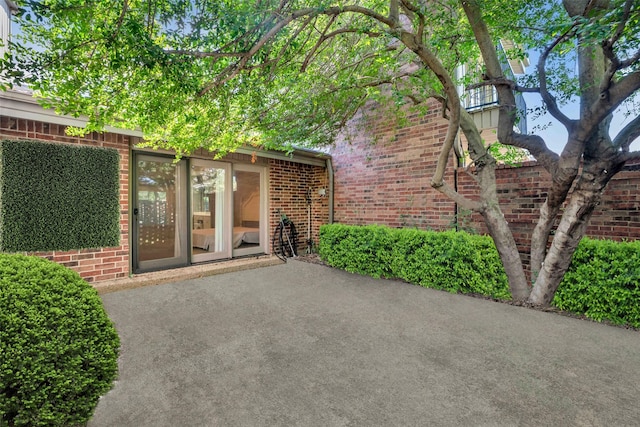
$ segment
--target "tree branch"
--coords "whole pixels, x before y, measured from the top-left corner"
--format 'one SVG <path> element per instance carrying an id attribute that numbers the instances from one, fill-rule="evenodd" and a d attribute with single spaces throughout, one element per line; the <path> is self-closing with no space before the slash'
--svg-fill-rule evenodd
<path id="1" fill-rule="evenodd" d="M 634 55 L 625 60 L 620 62 L 618 68 L 619 70 L 627 68 L 637 63 L 640 59 L 640 48 Z"/>
<path id="2" fill-rule="evenodd" d="M 488 78 L 480 82 L 470 84 L 465 87 L 465 90 L 472 90 L 481 87 L 499 85 L 503 85 L 508 87 L 512 90 L 516 90 L 517 84 L 513 80 L 502 77 L 496 78 Z"/>
<path id="3" fill-rule="evenodd" d="M 337 16 L 332 16 L 322 32 L 321 33 L 319 38 L 315 45 L 310 49 L 306 56 L 300 69 L 303 74 L 307 68 L 309 63 L 315 54 L 315 53 L 325 40 L 325 35 L 328 30 L 335 20 Z"/>
<path id="4" fill-rule="evenodd" d="M 622 155 L 622 160 L 626 163 L 632 162 L 633 161 L 640 160 L 640 151 L 634 151 L 632 152 L 624 153 L 623 157 Z"/>
<path id="5" fill-rule="evenodd" d="M 540 87 L 527 87 L 521 86 L 512 80 L 504 78 L 498 78 L 496 79 L 489 79 L 481 82 L 470 84 L 465 87 L 465 90 L 471 90 L 486 86 L 504 85 L 510 87 L 514 91 L 522 93 L 540 93 Z"/>
<path id="6" fill-rule="evenodd" d="M 365 34 L 370 37 L 380 37 L 383 33 L 370 31 L 366 32 L 361 31 L 356 29 L 346 28 L 341 28 L 326 34 L 323 33 L 311 50 L 307 54 L 305 58 L 301 67 L 301 72 L 305 72 L 309 64 L 313 58 L 315 54 L 321 45 L 328 40 L 332 38 L 342 34 L 353 33 Z M 325 29 L 325 31 L 328 30 L 328 25 Z"/>
<path id="7" fill-rule="evenodd" d="M 449 74 L 443 65 L 434 53 L 427 49 L 420 38 L 419 40 L 416 35 L 401 29 L 401 40 L 406 47 L 416 53 L 426 67 L 432 71 L 442 84 L 445 91 L 450 113 L 450 117 L 447 131 L 432 180 L 432 186 L 437 189 L 443 182 L 444 174 L 449 156 L 455 140 L 460 124 L 461 105 L 457 89 Z"/>
<path id="8" fill-rule="evenodd" d="M 596 124 L 601 122 L 604 118 L 610 114 L 624 101 L 637 91 L 640 90 L 640 70 L 628 74 L 624 77 L 611 85 L 609 89 L 601 93 L 598 101 L 594 103 L 589 113 L 589 121 Z M 591 131 L 591 129 L 586 129 L 584 139 Z"/>
<path id="9" fill-rule="evenodd" d="M 502 142 L 503 143 L 528 150 L 541 165 L 553 176 L 557 170 L 559 158 L 558 154 L 548 148 L 543 138 L 538 135 L 527 135 L 514 133 L 511 140 Z"/>
<path id="10" fill-rule="evenodd" d="M 340 72 L 346 70 L 350 68 L 356 68 L 361 65 L 366 61 L 380 56 L 380 52 L 373 52 L 362 56 L 358 61 L 352 62 L 348 64 L 345 64 L 340 67 L 335 69 L 329 76 L 330 77 L 334 76 Z M 384 49 L 383 51 L 391 51 L 396 50 L 397 47 L 391 46 Z M 401 74 L 395 77 L 404 75 Z"/>
<path id="11" fill-rule="evenodd" d="M 616 72 L 620 69 L 621 63 L 613 50 L 614 45 L 622 35 L 627 22 L 629 18 L 633 2 L 632 0 L 626 0 L 624 8 L 623 15 L 617 26 L 613 36 L 603 41 L 602 46 L 603 53 L 610 63 L 605 72 L 600 87 L 600 92 L 603 93 L 609 89 Z"/>
<path id="12" fill-rule="evenodd" d="M 388 19 L 393 22 L 394 22 L 396 26 L 399 21 L 399 0 L 390 0 L 389 10 L 389 14 Z"/>
<path id="13" fill-rule="evenodd" d="M 407 0 L 401 0 L 401 4 L 403 9 L 409 14 L 415 14 L 418 18 L 418 29 L 416 35 L 419 40 L 423 40 L 425 27 L 426 27 L 426 18 L 423 12 L 414 4 Z"/>
<path id="14" fill-rule="evenodd" d="M 536 157 L 546 169 L 553 173 L 557 168 L 558 156 L 547 147 L 543 139 L 537 136 L 517 134 L 513 129 L 516 115 L 514 90 L 515 86 L 514 82 L 504 77 L 499 59 L 489 31 L 482 19 L 481 12 L 477 4 L 470 2 L 462 2 L 469 21 L 472 25 L 473 31 L 487 69 L 488 79 L 481 84 L 493 84 L 498 92 L 500 101 L 500 109 L 498 123 L 498 139 L 501 143 L 527 149 Z M 482 150 L 479 144 L 477 150 Z M 551 51 L 549 47 L 547 54 Z"/>
<path id="15" fill-rule="evenodd" d="M 303 21 L 303 23 L 294 33 L 282 47 L 279 52 L 277 56 L 272 60 L 267 62 L 273 64 L 277 64 L 281 60 L 285 53 L 288 47 L 291 45 L 292 41 L 296 39 L 310 24 L 314 19 L 313 17 L 309 17 Z M 306 43 L 306 39 L 304 44 L 302 42 L 300 50 Z"/>
<path id="16" fill-rule="evenodd" d="M 549 55 L 553 50 L 557 46 L 561 43 L 568 41 L 573 34 L 575 26 L 573 26 L 558 37 L 543 51 L 538 60 L 537 69 L 539 76 L 540 94 L 547 107 L 548 112 L 557 120 L 564 125 L 567 130 L 570 130 L 574 123 L 574 121 L 570 119 L 560 111 L 555 98 L 549 93 L 547 86 L 545 65 Z"/>
<path id="17" fill-rule="evenodd" d="M 240 58 L 238 62 L 227 67 L 221 75 L 206 85 L 198 94 L 199 97 L 203 96 L 208 92 L 214 88 L 223 85 L 238 75 L 246 66 L 248 62 L 266 43 L 272 39 L 285 27 L 295 20 L 306 16 L 311 17 L 320 15 L 335 16 L 345 13 L 354 13 L 369 17 L 387 26 L 392 29 L 395 28 L 395 23 L 388 18 L 370 9 L 357 5 L 341 6 L 331 7 L 321 10 L 316 8 L 306 8 L 294 11 L 283 17 L 280 21 L 276 22 L 270 30 L 265 34 L 245 53 Z"/>
<path id="18" fill-rule="evenodd" d="M 626 0 L 625 4 L 622 18 L 620 20 L 612 37 L 605 41 L 604 45 L 610 48 L 612 48 L 615 43 L 619 40 L 623 33 L 628 20 L 630 16 L 631 10 L 635 0 Z"/>
<path id="19" fill-rule="evenodd" d="M 540 88 L 538 87 L 524 87 L 516 84 L 514 88 L 514 89 L 516 92 L 525 93 L 540 93 Z"/>
<path id="20" fill-rule="evenodd" d="M 212 58 L 232 57 L 239 58 L 245 56 L 247 52 L 217 52 L 193 51 L 185 50 L 165 49 L 163 53 L 170 55 L 175 55 L 188 56 L 196 58 L 207 58 L 214 57 Z"/>
<path id="21" fill-rule="evenodd" d="M 479 202 L 468 198 L 464 196 L 457 192 L 452 188 L 445 182 L 441 181 L 439 185 L 435 185 L 433 181 L 431 186 L 445 195 L 451 199 L 464 209 L 469 210 L 480 213 L 484 210 L 483 205 Z"/>
<path id="22" fill-rule="evenodd" d="M 116 29 L 113 34 L 111 38 L 115 40 L 118 35 L 122 25 L 124 21 L 125 15 L 129 8 L 128 0 L 124 0 L 122 10 L 120 15 L 116 24 Z"/>
<path id="23" fill-rule="evenodd" d="M 638 115 L 619 132 L 616 136 L 613 141 L 613 145 L 624 152 L 628 152 L 631 143 L 640 136 L 640 115 Z"/>

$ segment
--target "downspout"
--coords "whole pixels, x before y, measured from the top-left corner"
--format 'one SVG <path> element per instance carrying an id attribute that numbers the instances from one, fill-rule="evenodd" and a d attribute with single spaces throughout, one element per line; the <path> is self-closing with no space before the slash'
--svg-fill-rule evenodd
<path id="1" fill-rule="evenodd" d="M 328 223 L 331 224 L 334 222 L 334 174 L 333 169 L 332 162 L 331 158 L 326 158 L 326 166 L 328 174 L 329 186 L 328 193 Z"/>

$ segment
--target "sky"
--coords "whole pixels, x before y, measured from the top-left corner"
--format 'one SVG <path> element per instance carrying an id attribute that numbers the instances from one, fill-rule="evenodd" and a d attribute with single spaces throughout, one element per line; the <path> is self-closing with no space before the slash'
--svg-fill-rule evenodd
<path id="1" fill-rule="evenodd" d="M 528 132 L 537 134 L 543 137 L 549 148 L 553 151 L 559 154 L 566 144 L 568 134 L 564 126 L 549 114 L 534 119 L 533 115 L 529 114 L 527 118 L 527 124 Z M 614 112 L 610 129 L 610 134 L 613 139 L 624 126 L 632 120 L 633 116 L 625 116 L 626 107 L 621 107 Z M 561 107 L 562 112 L 571 119 L 577 119 L 579 116 L 579 105 L 577 101 Z M 523 95 L 528 109 L 534 108 L 542 105 L 539 94 L 525 93 Z M 538 59 L 538 53 L 534 51 L 529 51 L 529 58 L 530 64 L 526 69 L 527 73 L 533 72 Z M 636 140 L 630 147 L 631 150 L 640 150 L 640 140 Z M 536 128 L 545 128 L 540 131 Z"/>
<path id="2" fill-rule="evenodd" d="M 550 149 L 559 154 L 562 150 L 567 141 L 568 135 L 564 126 L 548 114 L 534 120 L 529 114 L 527 124 L 528 132 L 540 135 L 545 141 Z M 614 138 L 623 127 L 631 121 L 632 117 L 625 117 L 623 107 L 614 113 L 610 130 L 611 137 Z M 579 117 L 579 107 L 576 102 L 561 109 L 565 114 L 573 119 Z M 531 94 L 523 94 L 528 108 L 531 108 L 540 105 L 539 97 Z M 640 150 L 640 141 L 636 140 L 631 145 L 631 150 Z M 550 122 L 549 127 L 537 131 L 536 126 L 543 127 Z"/>

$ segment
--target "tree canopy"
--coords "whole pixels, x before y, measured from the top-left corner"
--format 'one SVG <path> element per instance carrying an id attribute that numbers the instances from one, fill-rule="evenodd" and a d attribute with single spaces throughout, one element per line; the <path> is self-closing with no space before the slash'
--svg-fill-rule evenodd
<path id="1" fill-rule="evenodd" d="M 285 148 L 293 145 L 327 145 L 368 100 L 375 100 L 391 114 L 426 108 L 428 98 L 441 104 L 449 123 L 437 169 L 433 173 L 432 185 L 468 208 L 482 214 L 504 262 L 514 298 L 545 304 L 550 301 L 605 186 L 611 177 L 639 154 L 630 152 L 630 144 L 640 133 L 640 118 L 636 96 L 640 83 L 640 8 L 635 0 L 351 0 L 216 0 L 125 0 L 103 1 L 75 0 L 22 0 L 17 18 L 22 34 L 2 64 L 2 77 L 11 84 L 28 83 L 46 105 L 54 106 L 60 113 L 89 116 L 88 130 L 101 130 L 105 124 L 141 129 L 150 143 L 184 154 L 201 147 L 224 154 L 245 143 L 268 148 Z M 492 84 L 498 92 L 501 107 L 498 134 L 500 143 L 526 149 L 552 174 L 553 182 L 532 239 L 532 279 L 526 276 L 495 194 L 495 161 L 484 145 L 478 130 L 461 105 L 460 87 L 472 88 Z M 569 136 L 560 156 L 551 150 L 540 136 L 515 133 L 514 124 L 519 120 L 514 101 L 515 92 L 538 93 L 546 110 L 566 128 Z M 482 190 L 481 201 L 465 199 L 443 181 L 444 169 L 458 131 L 464 131 Z M 521 58 L 534 49 L 540 54 L 533 72 L 517 80 L 505 74 L 499 40 L 510 40 L 514 47 L 504 53 L 511 59 Z M 614 139 L 608 131 L 612 112 L 625 103 L 632 119 Z M 567 208 L 550 249 L 546 244 L 562 207 Z M 572 118 L 562 109 L 570 102 L 580 103 L 580 118 Z M 468 73 L 460 75 L 460 65 L 480 65 Z"/>
<path id="2" fill-rule="evenodd" d="M 407 102 L 406 94 L 421 100 L 432 94 L 446 96 L 438 79 L 425 67 L 410 66 L 420 60 L 400 42 L 400 30 L 418 25 L 433 54 L 450 75 L 460 63 L 477 60 L 479 52 L 469 26 L 457 2 L 398 3 L 400 17 L 389 17 L 389 1 L 340 2 L 323 0 L 307 1 L 185 1 L 181 0 L 119 1 L 47 1 L 24 1 L 17 17 L 22 33 L 12 49 L 14 64 L 6 63 L 4 76 L 26 82 L 62 113 L 88 115 L 88 129 L 100 129 L 106 124 L 140 128 L 148 138 L 186 153 L 204 144 L 210 148 L 231 148 L 240 143 L 255 142 L 277 146 L 284 144 L 326 144 L 367 99 L 390 97 L 394 105 Z M 500 8 L 499 2 L 493 5 L 497 28 L 514 19 L 496 13 Z"/>

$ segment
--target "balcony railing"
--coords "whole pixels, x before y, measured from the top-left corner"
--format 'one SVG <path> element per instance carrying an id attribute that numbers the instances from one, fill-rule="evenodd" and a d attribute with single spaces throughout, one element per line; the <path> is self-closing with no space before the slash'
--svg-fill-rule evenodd
<path id="1" fill-rule="evenodd" d="M 497 107 L 499 103 L 499 99 L 495 87 L 490 85 L 483 86 L 465 91 L 463 98 L 464 107 L 470 112 L 476 112 L 492 108 Z M 526 103 L 521 93 L 515 93 L 516 108 L 518 113 L 518 118 L 516 125 L 520 133 L 527 134 Z M 498 52 L 505 77 L 511 79 L 515 79 L 505 53 L 501 45 L 498 45 Z"/>
<path id="2" fill-rule="evenodd" d="M 464 106 L 469 111 L 485 107 L 498 105 L 498 97 L 496 89 L 492 86 L 483 86 L 478 88 L 467 90 L 464 97 Z"/>

